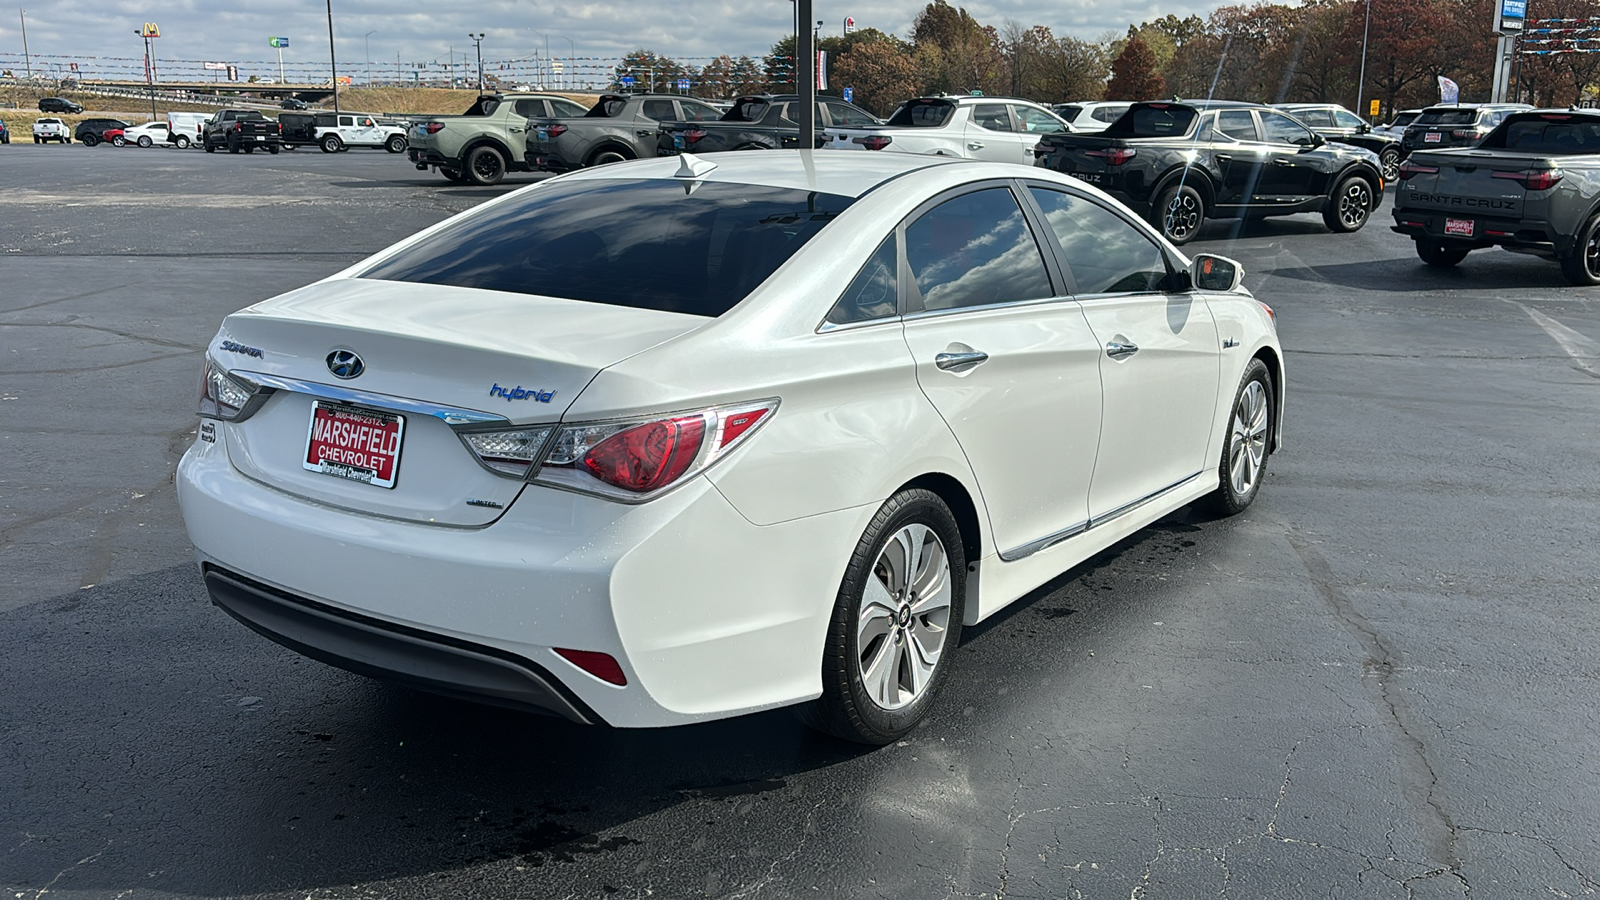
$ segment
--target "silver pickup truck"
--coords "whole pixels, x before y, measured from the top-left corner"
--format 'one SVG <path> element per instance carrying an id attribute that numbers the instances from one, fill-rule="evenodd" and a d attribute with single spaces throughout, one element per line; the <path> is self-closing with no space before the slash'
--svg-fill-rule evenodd
<path id="1" fill-rule="evenodd" d="M 1574 285 L 1600 285 L 1600 110 L 1536 110 L 1511 114 L 1475 147 L 1413 152 L 1400 167 L 1392 230 L 1413 238 L 1419 256 L 1427 265 L 1447 267 L 1460 263 L 1470 251 L 1496 245 L 1559 262 L 1566 279 Z"/>

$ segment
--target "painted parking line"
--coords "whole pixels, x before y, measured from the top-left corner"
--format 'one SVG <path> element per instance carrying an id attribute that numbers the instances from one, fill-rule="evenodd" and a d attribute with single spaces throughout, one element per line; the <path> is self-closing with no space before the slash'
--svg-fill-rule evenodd
<path id="1" fill-rule="evenodd" d="M 1600 370 L 1595 367 L 1600 361 L 1600 344 L 1543 313 L 1516 301 L 1506 300 L 1521 309 L 1554 340 L 1571 359 L 1576 367 L 1593 377 L 1600 378 Z"/>

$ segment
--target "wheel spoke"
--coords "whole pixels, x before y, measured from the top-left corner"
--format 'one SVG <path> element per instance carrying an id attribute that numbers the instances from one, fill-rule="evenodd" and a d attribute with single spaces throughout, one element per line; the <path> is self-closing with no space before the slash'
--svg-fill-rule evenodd
<path id="1" fill-rule="evenodd" d="M 908 633 L 908 647 L 905 655 L 909 679 L 908 689 L 912 696 L 920 695 L 931 679 L 940 657 L 943 643 L 943 631 L 935 632 L 931 629 L 912 628 Z"/>
<path id="2" fill-rule="evenodd" d="M 900 644 L 887 637 L 879 642 L 872 652 L 870 662 L 864 662 L 862 669 L 863 682 L 868 694 L 880 705 L 889 708 L 895 705 L 898 698 L 896 684 L 900 662 Z"/>

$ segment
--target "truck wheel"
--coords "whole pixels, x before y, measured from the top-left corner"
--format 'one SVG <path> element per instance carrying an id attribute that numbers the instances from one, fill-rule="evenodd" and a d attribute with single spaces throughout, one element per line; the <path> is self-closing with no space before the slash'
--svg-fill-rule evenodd
<path id="1" fill-rule="evenodd" d="M 253 146 L 247 146 L 243 148 L 243 149 L 246 154 L 253 154 L 255 147 Z"/>
<path id="2" fill-rule="evenodd" d="M 1392 183 L 1398 179 L 1399 168 L 1401 160 L 1398 148 L 1388 147 L 1380 155 L 1380 166 L 1383 178 L 1386 183 Z"/>
<path id="3" fill-rule="evenodd" d="M 1360 230 L 1366 223 L 1375 204 L 1373 185 L 1365 179 L 1357 175 L 1351 175 L 1342 180 L 1324 208 L 1323 215 L 1325 225 L 1332 231 L 1339 233 L 1348 233 Z"/>
<path id="4" fill-rule="evenodd" d="M 385 148 L 388 152 L 396 154 L 404 152 L 407 147 L 407 142 L 406 138 L 400 135 L 393 135 L 386 141 Z"/>
<path id="5" fill-rule="evenodd" d="M 1600 213 L 1588 219 L 1578 233 L 1578 237 L 1572 250 L 1559 259 L 1563 274 L 1571 284 L 1579 286 L 1591 286 L 1600 284 Z"/>
<path id="6" fill-rule="evenodd" d="M 1444 268 L 1452 267 L 1460 263 L 1470 253 L 1470 248 L 1448 246 L 1439 241 L 1429 238 L 1416 238 L 1415 242 L 1416 250 L 1420 259 L 1429 266 Z"/>
<path id="7" fill-rule="evenodd" d="M 328 153 L 332 153 L 337 152 L 342 149 L 342 143 L 338 136 L 330 134 L 321 139 L 320 145 L 323 152 Z"/>
<path id="8" fill-rule="evenodd" d="M 100 142 L 98 138 L 91 134 L 85 134 L 82 140 L 83 146 L 90 147 L 94 147 Z"/>
<path id="9" fill-rule="evenodd" d="M 1152 211 L 1157 218 L 1154 224 L 1173 245 L 1184 245 L 1196 236 L 1204 219 L 1205 210 L 1203 199 L 1197 190 L 1187 184 L 1177 183 L 1167 188 Z"/>
<path id="10" fill-rule="evenodd" d="M 41 139 L 37 136 L 34 136 L 33 141 L 36 145 L 41 143 Z"/>
<path id="11" fill-rule="evenodd" d="M 190 146 L 190 142 L 186 135 L 178 135 L 175 139 L 175 143 L 178 149 L 186 149 Z"/>
<path id="12" fill-rule="evenodd" d="M 275 155 L 280 152 L 280 147 L 277 145 L 268 145 L 267 149 L 269 153 Z"/>
<path id="13" fill-rule="evenodd" d="M 506 172 L 506 161 L 499 151 L 489 146 L 480 146 L 469 153 L 466 159 L 464 174 L 475 184 L 486 186 L 498 184 L 503 178 Z"/>
<path id="14" fill-rule="evenodd" d="M 625 151 L 614 147 L 604 147 L 592 154 L 587 164 L 591 166 L 598 166 L 631 160 L 633 156 Z"/>
<path id="15" fill-rule="evenodd" d="M 454 183 L 466 183 L 469 179 L 458 170 L 444 167 L 440 167 L 437 171 L 448 180 Z"/>

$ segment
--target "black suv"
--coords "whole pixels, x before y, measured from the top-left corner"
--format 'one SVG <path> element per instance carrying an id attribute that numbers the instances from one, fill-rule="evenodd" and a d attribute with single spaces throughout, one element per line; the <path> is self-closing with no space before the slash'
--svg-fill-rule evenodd
<path id="1" fill-rule="evenodd" d="M 74 138 L 86 146 L 92 147 L 105 140 L 104 133 L 112 129 L 125 129 L 133 126 L 129 123 L 117 119 L 103 118 L 91 118 L 81 122 L 74 128 Z"/>
<path id="2" fill-rule="evenodd" d="M 1234 218 L 1320 212 L 1326 225 L 1335 232 L 1353 232 L 1363 227 L 1382 201 L 1382 175 L 1372 154 L 1359 148 L 1330 143 L 1287 113 L 1258 104 L 1206 100 L 1205 102 L 1139 102 L 1103 131 L 1091 134 L 1045 134 L 1035 149 L 1035 165 L 1064 173 L 1101 188 L 1145 216 L 1176 245 L 1193 239 L 1205 218 Z"/>
<path id="3" fill-rule="evenodd" d="M 81 113 L 84 108 L 79 104 L 64 98 L 54 97 L 49 97 L 38 100 L 38 109 L 42 112 L 49 112 L 74 114 Z"/>
<path id="4" fill-rule="evenodd" d="M 1374 132 L 1370 124 L 1342 106 L 1334 104 L 1289 103 L 1275 106 L 1288 112 L 1327 140 L 1364 148 L 1378 155 L 1383 176 L 1387 183 L 1397 179 L 1401 156 L 1400 143 L 1397 139 Z"/>
<path id="5" fill-rule="evenodd" d="M 1525 104 L 1457 104 L 1427 108 L 1408 126 L 1402 139 L 1402 155 L 1407 156 L 1418 149 L 1437 149 L 1474 146 L 1513 112 L 1533 108 Z"/>

